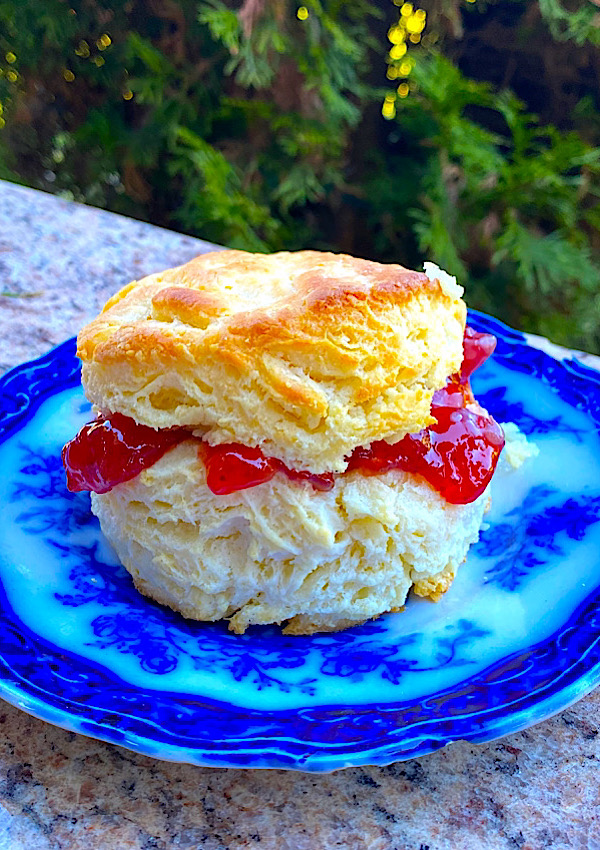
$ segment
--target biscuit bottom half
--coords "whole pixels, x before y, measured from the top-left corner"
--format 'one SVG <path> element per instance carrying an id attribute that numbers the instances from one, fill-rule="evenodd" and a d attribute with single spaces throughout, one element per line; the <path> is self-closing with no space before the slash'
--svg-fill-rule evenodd
<path id="1" fill-rule="evenodd" d="M 398 470 L 370 476 L 354 471 L 337 477 L 334 489 L 317 493 L 308 482 L 294 481 L 279 473 L 268 483 L 220 497 L 207 488 L 203 462 L 198 459 L 196 442 L 186 441 L 167 453 L 150 468 L 105 494 L 92 494 L 92 506 L 104 532 L 139 589 L 144 594 L 190 618 L 207 621 L 229 618 L 229 629 L 241 635 L 249 625 L 287 622 L 285 633 L 298 634 L 338 630 L 402 607 L 411 586 L 418 595 L 438 599 L 451 583 L 470 546 L 476 539 L 489 498 L 486 492 L 470 505 L 450 505 L 422 479 Z"/>

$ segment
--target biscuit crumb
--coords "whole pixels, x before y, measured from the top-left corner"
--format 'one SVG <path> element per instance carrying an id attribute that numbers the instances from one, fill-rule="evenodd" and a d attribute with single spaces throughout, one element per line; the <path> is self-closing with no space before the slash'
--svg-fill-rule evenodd
<path id="1" fill-rule="evenodd" d="M 464 293 L 464 288 L 457 284 L 456 277 L 448 274 L 433 262 L 425 262 L 423 266 L 426 276 L 433 281 L 438 280 L 443 293 L 447 296 L 453 299 L 457 298 L 461 298 Z"/>
<path id="2" fill-rule="evenodd" d="M 536 444 L 528 441 L 526 436 L 520 430 L 516 424 L 511 422 L 500 423 L 505 435 L 505 446 L 502 455 L 514 470 L 519 469 L 527 459 L 535 457 L 539 454 L 539 449 Z"/>

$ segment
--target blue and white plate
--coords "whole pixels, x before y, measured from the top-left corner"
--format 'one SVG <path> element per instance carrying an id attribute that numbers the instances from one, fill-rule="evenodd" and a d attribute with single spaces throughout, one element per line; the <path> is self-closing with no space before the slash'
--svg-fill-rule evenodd
<path id="1" fill-rule="evenodd" d="M 474 377 L 477 398 L 501 421 L 514 421 L 541 450 L 517 472 L 499 471 L 493 482 L 493 505 L 488 524 L 449 591 L 438 604 L 411 598 L 404 611 L 341 633 L 308 637 L 284 637 L 277 628 L 253 628 L 242 637 L 228 633 L 224 625 L 191 623 L 139 595 L 100 532 L 87 495 L 68 493 L 60 460 L 61 447 L 91 415 L 81 390 L 73 339 L 36 361 L 16 368 L 0 380 L 0 697 L 34 715 L 63 727 L 160 758 L 203 765 L 326 771 L 350 765 L 381 764 L 427 754 L 459 738 L 482 743 L 538 722 L 580 698 L 600 682 L 600 375 L 574 361 L 559 362 L 529 346 L 523 336 L 476 312 L 470 323 L 499 337 L 495 355 Z"/>

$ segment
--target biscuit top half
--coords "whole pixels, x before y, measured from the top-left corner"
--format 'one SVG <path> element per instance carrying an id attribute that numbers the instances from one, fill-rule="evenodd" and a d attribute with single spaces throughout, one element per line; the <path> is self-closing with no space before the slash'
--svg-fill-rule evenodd
<path id="1" fill-rule="evenodd" d="M 105 412 L 119 412 L 155 429 L 185 425 L 212 444 L 236 442 L 261 448 L 265 454 L 279 459 L 292 468 L 319 473 L 346 469 L 346 457 L 356 447 L 383 439 L 392 443 L 432 422 L 430 411 L 432 395 L 461 364 L 466 309 L 459 289 L 443 272 L 426 274 L 343 255 L 310 251 L 266 255 L 229 250 L 203 254 L 184 265 L 130 283 L 109 300 L 98 317 L 80 331 L 77 354 L 83 362 L 82 379 L 87 398 Z"/>

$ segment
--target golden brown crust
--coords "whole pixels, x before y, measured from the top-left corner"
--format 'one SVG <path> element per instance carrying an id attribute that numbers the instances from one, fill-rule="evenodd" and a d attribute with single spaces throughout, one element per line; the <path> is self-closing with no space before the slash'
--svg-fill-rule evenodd
<path id="1" fill-rule="evenodd" d="M 267 255 L 225 250 L 200 256 L 187 264 L 130 284 L 110 300 L 101 314 L 79 333 L 78 353 L 83 361 L 83 383 L 90 399 L 102 409 L 121 412 L 155 428 L 184 425 L 200 430 L 212 442 L 237 441 L 256 446 L 296 467 L 319 471 L 344 469 L 344 456 L 355 447 L 382 438 L 392 442 L 428 424 L 431 395 L 461 363 L 465 304 L 442 289 L 439 281 L 396 265 L 385 265 L 342 255 L 308 251 Z"/>
<path id="2" fill-rule="evenodd" d="M 438 602 L 451 586 L 455 577 L 456 567 L 447 567 L 444 571 L 439 574 L 416 582 L 413 587 L 413 590 L 416 595 L 427 598 L 434 602 Z"/>

